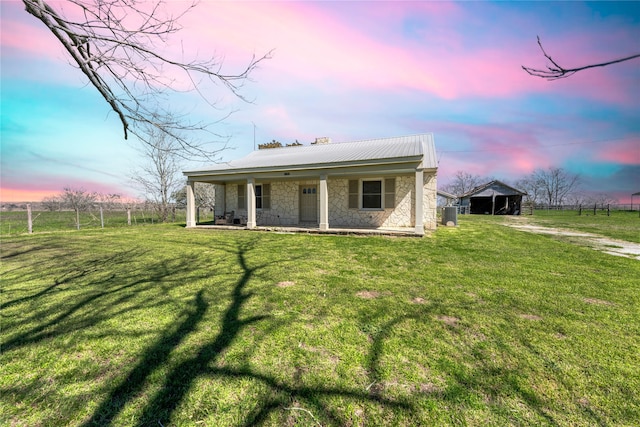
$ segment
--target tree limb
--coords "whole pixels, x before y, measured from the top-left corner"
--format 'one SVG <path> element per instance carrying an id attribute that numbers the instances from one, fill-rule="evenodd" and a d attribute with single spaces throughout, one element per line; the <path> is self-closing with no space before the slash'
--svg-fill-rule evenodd
<path id="1" fill-rule="evenodd" d="M 67 0 L 66 4 L 78 8 L 80 18 L 72 19 L 64 15 L 60 6 L 56 3 L 57 11 L 46 0 L 23 0 L 27 12 L 42 22 L 66 49 L 75 64 L 118 116 L 123 128 L 125 140 L 131 134 L 138 136 L 144 143 L 151 144 L 158 138 L 151 138 L 148 132 L 150 126 L 176 140 L 184 150 L 183 157 L 202 156 L 209 160 L 224 148 L 213 151 L 208 150 L 205 143 L 189 138 L 182 131 L 199 131 L 211 136 L 223 138 L 210 130 L 211 124 L 194 123 L 158 105 L 161 100 L 166 99 L 169 92 L 184 92 L 176 86 L 177 80 L 167 77 L 170 70 L 176 70 L 184 74 L 190 87 L 187 91 L 195 91 L 210 105 L 215 107 L 215 102 L 209 100 L 198 86 L 197 80 L 204 77 L 215 84 L 221 84 L 236 97 L 246 102 L 251 102 L 240 93 L 244 82 L 262 61 L 271 57 L 271 51 L 262 56 L 253 56 L 247 65 L 237 73 L 222 73 L 222 63 L 213 57 L 207 60 L 184 62 L 163 55 L 161 51 L 169 36 L 180 30 L 177 20 L 196 5 L 192 3 L 176 16 L 162 16 L 162 1 L 152 4 L 130 0 Z"/>
<path id="2" fill-rule="evenodd" d="M 551 64 L 547 66 L 547 69 L 539 69 L 523 66 L 522 67 L 527 73 L 533 76 L 544 78 L 548 80 L 555 80 L 568 77 L 576 73 L 576 72 L 592 68 L 602 67 L 638 58 L 640 58 L 640 54 L 635 54 L 627 57 L 616 59 L 611 61 L 583 66 L 575 68 L 565 68 L 561 66 L 547 53 L 543 47 L 539 36 L 537 36 L 537 42 L 543 54 Z"/>

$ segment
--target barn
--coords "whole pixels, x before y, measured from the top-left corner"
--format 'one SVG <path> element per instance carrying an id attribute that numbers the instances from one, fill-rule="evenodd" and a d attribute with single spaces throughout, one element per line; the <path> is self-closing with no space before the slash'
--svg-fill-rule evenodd
<path id="1" fill-rule="evenodd" d="M 519 215 L 521 211 L 522 199 L 526 193 L 497 180 L 478 186 L 459 197 L 460 213 L 501 215 Z"/>

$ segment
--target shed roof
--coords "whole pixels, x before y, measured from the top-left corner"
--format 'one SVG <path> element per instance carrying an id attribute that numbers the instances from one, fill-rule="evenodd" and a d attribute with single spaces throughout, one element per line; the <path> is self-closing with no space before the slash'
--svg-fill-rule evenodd
<path id="1" fill-rule="evenodd" d="M 433 134 L 428 133 L 409 136 L 363 140 L 352 142 L 318 144 L 305 146 L 294 146 L 257 150 L 239 159 L 205 168 L 184 172 L 185 175 L 196 175 L 204 173 L 210 174 L 236 172 L 259 171 L 277 168 L 298 167 L 318 168 L 323 166 L 340 164 L 347 166 L 354 164 L 401 161 L 422 160 L 424 168 L 437 168 L 437 162 Z"/>
<path id="2" fill-rule="evenodd" d="M 484 184 L 476 187 L 464 194 L 459 196 L 461 198 L 472 196 L 479 193 L 492 186 L 498 186 L 503 187 L 507 189 L 513 190 L 514 193 L 521 195 L 525 195 L 527 193 L 522 191 L 508 185 L 498 180 L 494 180 Z"/>
<path id="3" fill-rule="evenodd" d="M 443 190 L 437 190 L 437 195 L 450 199 L 456 199 L 459 197 L 451 193 L 447 192 Z"/>

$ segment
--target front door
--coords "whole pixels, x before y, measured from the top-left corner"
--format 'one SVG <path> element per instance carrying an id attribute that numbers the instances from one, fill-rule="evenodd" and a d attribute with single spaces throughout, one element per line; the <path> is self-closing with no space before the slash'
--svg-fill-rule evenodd
<path id="1" fill-rule="evenodd" d="M 300 216 L 299 221 L 302 223 L 313 223 L 317 224 L 318 222 L 317 211 L 318 213 L 317 204 L 317 185 L 300 185 L 299 191 L 300 209 Z"/>

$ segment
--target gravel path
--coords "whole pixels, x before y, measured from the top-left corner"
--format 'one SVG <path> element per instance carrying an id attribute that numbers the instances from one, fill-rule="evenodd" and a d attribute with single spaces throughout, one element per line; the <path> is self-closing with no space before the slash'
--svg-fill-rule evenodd
<path id="1" fill-rule="evenodd" d="M 505 225 L 527 232 L 542 234 L 547 234 L 564 237 L 569 241 L 576 244 L 587 246 L 600 251 L 613 255 L 626 257 L 638 260 L 640 260 L 640 244 L 621 240 L 614 239 L 595 234 L 583 232 L 579 232 L 572 230 L 560 229 L 535 225 L 525 224 L 510 223 Z"/>

